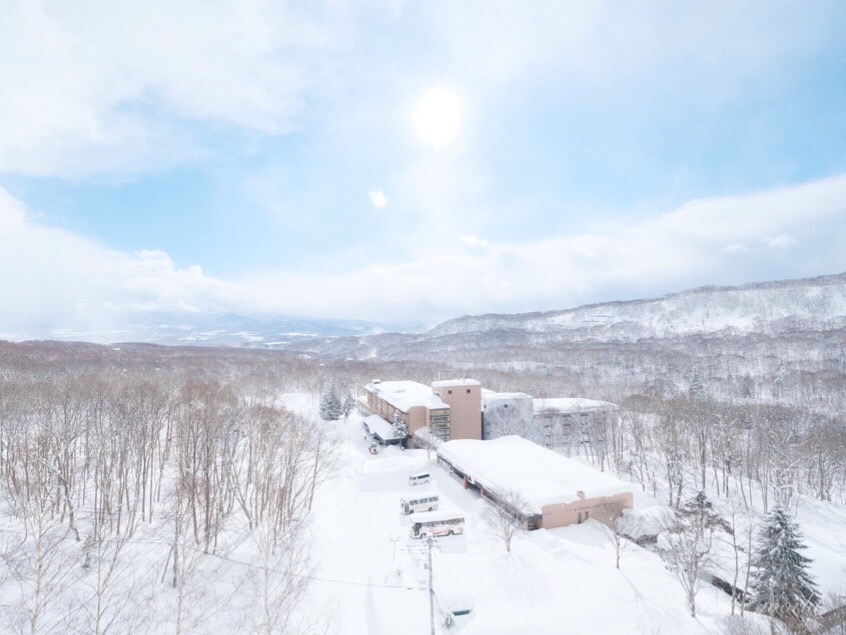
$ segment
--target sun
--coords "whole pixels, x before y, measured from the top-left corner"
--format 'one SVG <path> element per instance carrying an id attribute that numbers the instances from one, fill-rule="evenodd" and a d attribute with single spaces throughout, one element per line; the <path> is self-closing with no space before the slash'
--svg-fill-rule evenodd
<path id="1" fill-rule="evenodd" d="M 423 142 L 434 147 L 442 147 L 455 137 L 458 131 L 461 118 L 461 107 L 459 101 L 453 94 L 441 89 L 435 89 L 425 94 L 418 104 L 414 112 L 413 119 L 415 130 Z"/>

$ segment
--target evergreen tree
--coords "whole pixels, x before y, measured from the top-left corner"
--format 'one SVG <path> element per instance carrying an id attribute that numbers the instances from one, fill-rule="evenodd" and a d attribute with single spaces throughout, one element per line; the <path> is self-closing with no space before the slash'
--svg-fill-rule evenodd
<path id="1" fill-rule="evenodd" d="M 687 519 L 700 525 L 705 529 L 712 531 L 719 529 L 724 531 L 729 534 L 733 534 L 733 528 L 727 521 L 713 510 L 713 505 L 706 495 L 703 491 L 699 491 L 696 495 L 686 501 L 682 508 L 678 511 L 681 517 Z"/>
<path id="2" fill-rule="evenodd" d="M 342 411 L 345 418 L 348 418 L 355 406 L 355 401 L 351 394 L 348 393 L 343 402 L 342 407 Z"/>
<path id="3" fill-rule="evenodd" d="M 753 610 L 790 622 L 798 622 L 814 608 L 820 599 L 815 583 L 806 570 L 811 560 L 798 552 L 805 548 L 798 526 L 781 507 L 777 507 L 768 516 L 758 538 L 758 544 L 752 562 L 755 572 L 750 591 L 751 598 L 749 606 Z"/>
<path id="4" fill-rule="evenodd" d="M 692 369 L 691 375 L 689 379 L 689 395 L 694 398 L 696 397 L 700 397 L 703 391 L 703 385 L 698 366 L 694 365 Z"/>
<path id="5" fill-rule="evenodd" d="M 408 430 L 407 425 L 403 419 L 402 419 L 399 411 L 396 410 L 393 425 L 393 429 L 396 436 L 405 439 L 408 435 Z"/>
<path id="6" fill-rule="evenodd" d="M 322 419 L 327 420 L 335 420 L 339 419 L 343 411 L 343 407 L 335 386 L 333 382 L 322 395 L 320 403 L 320 414 Z"/>

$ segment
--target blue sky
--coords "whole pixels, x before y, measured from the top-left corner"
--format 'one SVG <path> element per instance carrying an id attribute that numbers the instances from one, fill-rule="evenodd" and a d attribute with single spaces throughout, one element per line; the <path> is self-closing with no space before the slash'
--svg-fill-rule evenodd
<path id="1" fill-rule="evenodd" d="M 386 1 L 291 3 L 253 1 L 40 2 L 4 1 L 0 41 L 0 297 L 9 308 L 0 319 L 0 337 L 40 336 L 51 328 L 106 328 L 137 311 L 229 311 L 430 323 L 460 314 L 564 308 L 590 302 L 656 295 L 705 284 L 730 284 L 846 271 L 846 14 L 843 2 L 421 2 Z M 433 90 L 457 103 L 458 128 L 437 146 L 415 127 L 415 112 Z"/>

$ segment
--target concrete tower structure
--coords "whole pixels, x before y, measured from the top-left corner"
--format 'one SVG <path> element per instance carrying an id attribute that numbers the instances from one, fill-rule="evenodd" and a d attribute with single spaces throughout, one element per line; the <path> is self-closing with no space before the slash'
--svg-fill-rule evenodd
<path id="1" fill-rule="evenodd" d="M 432 392 L 450 407 L 450 428 L 449 439 L 471 439 L 478 440 L 482 438 L 481 414 L 482 410 L 481 403 L 482 388 L 480 382 L 472 379 L 453 379 L 449 380 L 439 380 L 432 383 Z"/>

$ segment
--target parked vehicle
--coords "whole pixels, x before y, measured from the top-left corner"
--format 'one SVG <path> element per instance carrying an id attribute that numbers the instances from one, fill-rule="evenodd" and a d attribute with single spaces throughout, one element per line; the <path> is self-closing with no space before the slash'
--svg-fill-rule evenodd
<path id="1" fill-rule="evenodd" d="M 427 472 L 422 472 L 418 473 L 412 474 L 408 477 L 408 482 L 410 486 L 415 486 L 426 483 L 430 482 L 430 474 Z"/>
<path id="2" fill-rule="evenodd" d="M 455 512 L 434 512 L 430 513 L 423 513 L 416 515 L 410 529 L 410 537 L 415 538 L 441 537 L 452 535 L 458 535 L 463 533 L 465 520 L 463 516 L 459 515 Z"/>
<path id="3" fill-rule="evenodd" d="M 400 502 L 401 510 L 403 514 L 410 514 L 416 512 L 437 510 L 439 506 L 439 497 L 435 494 L 431 494 L 417 497 L 402 498 Z"/>

